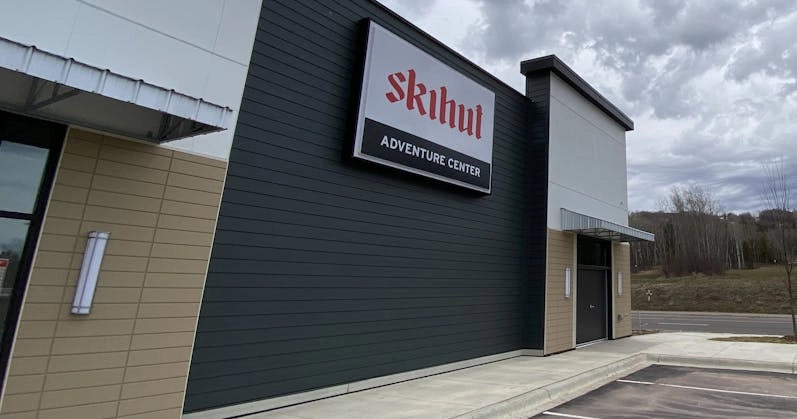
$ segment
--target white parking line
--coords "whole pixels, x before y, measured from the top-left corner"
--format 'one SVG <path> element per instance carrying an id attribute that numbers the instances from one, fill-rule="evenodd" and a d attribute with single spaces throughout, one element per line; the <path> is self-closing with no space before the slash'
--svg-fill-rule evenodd
<path id="1" fill-rule="evenodd" d="M 617 382 L 648 385 L 657 385 L 676 388 L 723 393 L 746 395 L 777 398 L 792 399 L 797 399 L 797 396 L 781 395 L 761 393 L 745 392 L 739 391 L 716 389 L 699 387 L 662 383 L 658 383 L 639 381 L 618 379 Z"/>
<path id="2" fill-rule="evenodd" d="M 545 411 L 541 413 L 544 415 L 549 415 L 554 416 L 571 418 L 580 419 L 601 419 L 599 418 L 585 416 L 573 415 L 548 411 Z"/>
<path id="3" fill-rule="evenodd" d="M 656 324 L 665 325 L 669 325 L 688 326 L 708 326 L 711 324 L 707 324 L 689 323 L 674 323 L 660 322 Z"/>

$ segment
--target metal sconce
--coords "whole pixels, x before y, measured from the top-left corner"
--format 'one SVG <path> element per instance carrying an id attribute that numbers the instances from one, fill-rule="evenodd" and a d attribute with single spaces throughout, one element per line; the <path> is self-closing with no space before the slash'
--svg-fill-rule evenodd
<path id="1" fill-rule="evenodd" d="M 82 264 L 78 279 L 72 306 L 71 313 L 82 315 L 89 314 L 90 312 L 99 273 L 106 246 L 110 233 L 92 231 L 89 234 Z"/>
<path id="2" fill-rule="evenodd" d="M 622 288 L 623 275 L 622 272 L 618 272 L 617 279 L 617 292 L 619 296 L 621 296 L 623 291 Z"/>
<path id="3" fill-rule="evenodd" d="M 565 269 L 565 298 L 569 298 L 571 294 L 571 270 L 569 267 Z"/>

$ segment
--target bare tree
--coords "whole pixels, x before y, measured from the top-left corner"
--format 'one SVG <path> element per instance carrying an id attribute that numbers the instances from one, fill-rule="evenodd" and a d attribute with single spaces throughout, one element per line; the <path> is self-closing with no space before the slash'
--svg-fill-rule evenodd
<path id="1" fill-rule="evenodd" d="M 797 317 L 795 313 L 795 301 L 792 280 L 792 274 L 795 262 L 792 260 L 794 255 L 794 244 L 793 229 L 795 220 L 791 208 L 790 186 L 785 175 L 782 161 L 764 166 L 764 170 L 766 177 L 764 188 L 764 197 L 775 218 L 775 225 L 776 245 L 778 249 L 779 259 L 784 268 L 786 276 L 786 288 L 787 288 L 793 328 L 793 337 L 797 340 Z"/>

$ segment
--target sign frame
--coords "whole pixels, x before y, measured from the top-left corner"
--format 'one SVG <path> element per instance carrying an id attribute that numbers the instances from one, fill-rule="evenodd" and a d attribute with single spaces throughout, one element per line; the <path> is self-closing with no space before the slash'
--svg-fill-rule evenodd
<path id="1" fill-rule="evenodd" d="M 487 194 L 491 194 L 493 163 L 495 104 L 495 93 L 491 90 L 404 39 L 400 36 L 370 19 L 365 19 L 360 23 L 364 26 L 363 31 L 360 79 L 356 81 L 358 87 L 355 106 L 352 113 L 356 116 L 353 126 L 352 157 L 473 190 Z M 468 88 L 489 99 L 475 108 L 463 108 L 461 103 L 458 110 L 460 115 L 468 114 L 467 130 L 463 130 L 464 125 L 460 116 L 458 128 L 454 128 L 454 106 L 451 106 L 450 123 L 452 132 L 457 131 L 473 136 L 473 121 L 471 117 L 475 115 L 476 135 L 483 134 L 478 140 L 488 143 L 480 147 L 487 150 L 488 159 L 480 159 L 467 151 L 458 150 L 444 145 L 432 138 L 406 131 L 400 127 L 395 127 L 375 119 L 367 118 L 368 98 L 372 64 L 374 57 L 374 39 L 376 31 L 382 31 L 381 36 L 394 37 L 393 41 L 405 44 L 402 48 L 409 49 L 428 65 L 439 66 L 443 73 L 456 73 L 455 82 L 460 84 L 465 83 Z M 395 147 L 402 156 L 401 145 L 410 148 L 403 154 L 411 155 L 410 151 L 416 151 L 416 161 L 419 150 L 431 158 L 441 157 L 446 160 L 436 161 L 443 167 L 437 173 L 390 159 L 386 155 L 372 152 L 376 148 L 372 143 L 365 152 L 363 142 L 366 129 L 378 126 L 400 134 L 395 137 L 384 135 L 382 142 L 383 147 L 387 138 L 393 141 L 397 140 L 399 147 Z M 451 177 L 453 175 L 461 178 L 469 176 L 479 178 L 484 174 L 488 176 L 485 185 Z M 402 104 L 395 106 L 397 112 L 411 112 L 409 106 L 405 109 L 399 109 Z M 386 96 L 391 92 L 379 90 L 376 94 Z M 398 67 L 394 71 L 401 72 L 409 69 Z M 452 91 L 451 97 L 457 97 L 457 91 Z M 440 114 L 445 113 L 443 106 L 440 106 Z M 436 102 L 430 102 L 429 110 L 434 106 Z M 451 175 L 441 174 L 443 170 Z M 446 97 L 441 95 L 441 103 Z M 457 171 L 465 174 L 458 176 Z M 482 104 L 487 111 L 483 112 Z M 387 78 L 391 74 L 383 74 Z M 423 118 L 425 114 L 417 116 Z"/>

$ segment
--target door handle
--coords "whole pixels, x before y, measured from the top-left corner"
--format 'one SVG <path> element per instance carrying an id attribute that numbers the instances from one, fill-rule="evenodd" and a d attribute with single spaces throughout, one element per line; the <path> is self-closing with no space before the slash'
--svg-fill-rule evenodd
<path id="1" fill-rule="evenodd" d="M 596 306 L 591 304 L 590 303 L 589 308 L 592 309 L 596 308 Z"/>

